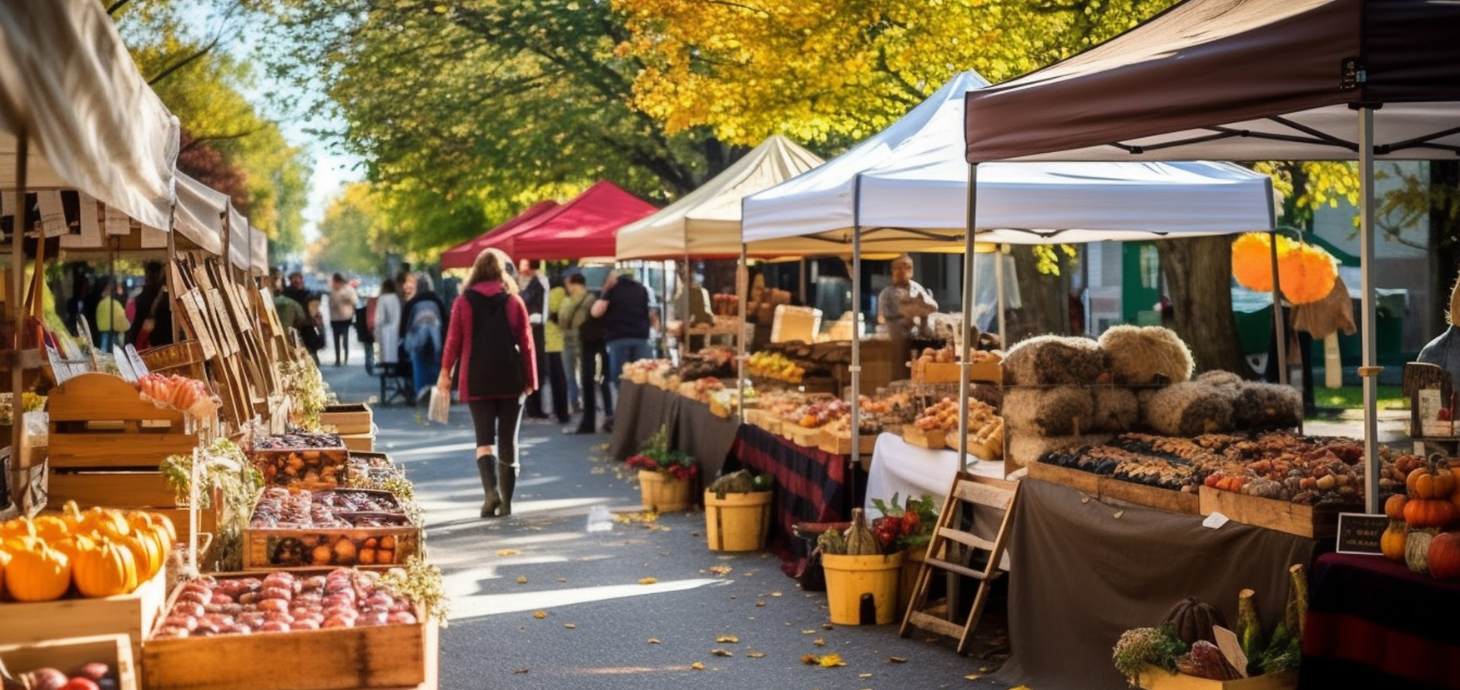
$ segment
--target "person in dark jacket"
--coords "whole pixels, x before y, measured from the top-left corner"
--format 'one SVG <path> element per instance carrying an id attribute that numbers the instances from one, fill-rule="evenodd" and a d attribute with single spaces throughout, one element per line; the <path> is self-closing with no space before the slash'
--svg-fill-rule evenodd
<path id="1" fill-rule="evenodd" d="M 524 397 L 538 388 L 536 354 L 526 306 L 517 293 L 517 285 L 507 272 L 511 262 L 500 250 L 486 249 L 476 258 L 464 293 L 453 305 L 437 387 L 445 394 L 450 395 L 453 367 L 457 367 L 461 399 L 469 405 L 476 437 L 476 461 L 486 498 L 479 515 L 483 518 L 509 516 L 519 467 L 516 441 L 521 419 Z"/>
<path id="2" fill-rule="evenodd" d="M 400 332 L 404 349 L 412 364 L 413 378 L 418 404 L 427 401 L 430 384 L 440 372 L 443 353 L 442 340 L 446 318 L 445 306 L 435 292 L 429 275 L 423 272 L 407 276 L 406 293 L 412 295 L 403 308 Z"/>
<path id="3" fill-rule="evenodd" d="M 550 286 L 546 276 L 540 272 L 541 262 L 536 260 L 523 260 L 518 264 L 520 296 L 526 305 L 534 338 L 539 380 L 549 380 L 550 370 L 550 363 L 545 350 L 546 342 L 545 328 L 548 311 L 548 293 Z M 542 421 L 549 419 L 544 407 L 541 392 L 535 392 L 526 399 L 526 417 L 530 420 Z"/>
<path id="4" fill-rule="evenodd" d="M 649 340 L 652 324 L 648 289 L 636 280 L 632 271 L 625 270 L 609 275 L 598 298 L 589 311 L 593 316 L 602 319 L 602 326 L 609 368 L 604 377 L 616 386 L 624 366 L 632 362 L 653 357 L 653 348 Z M 605 428 L 612 431 L 612 418 L 610 414 Z"/>
<path id="5" fill-rule="evenodd" d="M 133 344 L 138 350 L 173 343 L 171 300 L 164 275 L 164 264 L 154 261 L 144 265 L 144 283 L 142 289 L 135 299 L 135 316 L 126 335 L 126 343 Z"/>

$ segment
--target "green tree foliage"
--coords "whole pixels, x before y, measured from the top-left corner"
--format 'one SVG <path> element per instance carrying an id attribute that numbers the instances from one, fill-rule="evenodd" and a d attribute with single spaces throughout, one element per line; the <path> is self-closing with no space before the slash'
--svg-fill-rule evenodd
<path id="1" fill-rule="evenodd" d="M 369 185 L 365 183 L 354 183 L 345 186 L 339 195 L 331 202 L 319 224 L 320 237 L 310 251 L 313 256 L 312 265 L 323 272 L 338 271 L 359 274 L 375 274 L 384 269 L 383 257 L 389 250 L 388 226 L 374 199 Z"/>

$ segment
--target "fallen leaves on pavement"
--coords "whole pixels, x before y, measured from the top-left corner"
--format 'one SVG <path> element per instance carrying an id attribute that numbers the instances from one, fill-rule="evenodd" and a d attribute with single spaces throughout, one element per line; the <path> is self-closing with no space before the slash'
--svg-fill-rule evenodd
<path id="1" fill-rule="evenodd" d="M 839 654 L 833 653 L 819 656 L 812 654 L 803 655 L 802 660 L 802 664 L 818 666 L 822 668 L 830 668 L 844 666 L 846 665 Z"/>
<path id="2" fill-rule="evenodd" d="M 501 549 L 496 552 L 496 556 L 503 557 L 507 557 L 520 555 L 520 551 L 516 549 Z"/>
<path id="3" fill-rule="evenodd" d="M 532 614 L 534 618 L 539 620 L 544 619 L 548 616 L 547 611 L 537 611 Z"/>
<path id="4" fill-rule="evenodd" d="M 657 578 L 653 577 L 644 577 L 639 580 L 637 584 L 644 585 L 652 585 L 658 582 Z"/>
<path id="5" fill-rule="evenodd" d="M 722 635 L 716 638 L 716 643 L 737 643 L 740 641 L 738 637 L 731 635 Z"/>
<path id="6" fill-rule="evenodd" d="M 727 650 L 720 648 L 715 648 L 710 651 L 712 656 L 725 657 L 734 657 L 733 653 Z"/>

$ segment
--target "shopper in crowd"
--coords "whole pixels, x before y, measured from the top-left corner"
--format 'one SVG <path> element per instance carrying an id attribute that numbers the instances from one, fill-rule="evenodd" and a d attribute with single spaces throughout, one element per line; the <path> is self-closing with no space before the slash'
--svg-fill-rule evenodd
<path id="1" fill-rule="evenodd" d="M 537 389 L 535 350 L 527 309 L 510 274 L 511 261 L 500 250 L 486 249 L 478 255 L 471 270 L 463 297 L 455 302 L 436 386 L 449 396 L 454 366 L 460 386 L 459 398 L 469 405 L 476 438 L 476 462 L 486 498 L 479 514 L 484 518 L 510 516 L 518 468 L 517 439 L 524 397 Z"/>
<path id="2" fill-rule="evenodd" d="M 649 338 L 652 326 L 648 290 L 636 280 L 631 269 L 609 274 L 599 298 L 592 306 L 590 312 L 594 316 L 603 319 L 602 326 L 609 367 L 603 376 L 615 386 L 623 368 L 628 363 L 653 357 Z M 612 430 L 612 416 L 608 415 L 605 427 Z"/>
<path id="3" fill-rule="evenodd" d="M 373 330 L 378 351 L 378 361 L 388 369 L 398 362 L 398 351 L 401 341 L 399 333 L 402 316 L 402 305 L 394 279 L 388 278 L 383 281 L 375 304 Z"/>
<path id="4" fill-rule="evenodd" d="M 714 316 L 710 308 L 710 299 L 708 291 L 695 279 L 692 268 L 686 265 L 677 270 L 678 284 L 669 306 L 669 312 L 679 317 L 681 331 L 679 335 L 687 347 L 689 352 L 696 352 L 704 348 L 706 338 L 702 335 L 691 335 L 693 327 L 703 325 L 714 326 Z M 685 290 L 688 286 L 688 297 L 689 301 L 687 314 L 685 307 Z"/>
<path id="5" fill-rule="evenodd" d="M 104 282 L 104 293 L 97 306 L 93 319 L 100 349 L 102 353 L 111 353 L 114 345 L 122 344 L 125 333 L 131 328 L 123 301 L 125 297 L 125 290 L 114 277 L 107 277 Z"/>
<path id="6" fill-rule="evenodd" d="M 434 291 L 431 277 L 424 271 L 407 277 L 406 293 L 412 295 L 404 306 L 400 332 L 406 353 L 412 363 L 414 388 L 418 403 L 429 401 L 429 386 L 436 378 L 441 368 L 443 332 L 445 310 L 441 301 Z"/>
<path id="7" fill-rule="evenodd" d="M 563 334 L 563 348 L 562 357 L 566 377 L 570 414 L 577 414 L 582 411 L 579 380 L 579 347 L 578 330 L 581 325 L 581 320 L 575 324 L 575 317 L 579 308 L 583 306 L 587 296 L 586 282 L 579 271 L 575 270 L 566 276 L 564 283 L 565 294 L 555 311 L 556 321 Z"/>
<path id="8" fill-rule="evenodd" d="M 302 306 L 306 317 L 304 321 L 296 325 L 300 338 L 316 365 L 320 362 L 318 352 L 324 347 L 323 320 L 319 311 L 320 297 L 306 287 L 303 273 L 296 271 L 289 274 L 289 283 L 284 289 L 284 294 Z"/>
<path id="9" fill-rule="evenodd" d="M 334 273 L 331 280 L 328 306 L 336 367 L 349 363 L 349 333 L 354 321 L 358 296 L 355 290 L 341 273 Z"/>
<path id="10" fill-rule="evenodd" d="M 541 263 L 536 260 L 522 260 L 518 265 L 520 295 L 526 305 L 537 351 L 535 357 L 538 380 L 545 381 L 549 379 L 547 359 L 545 349 L 545 315 L 547 307 L 548 280 L 540 273 Z M 525 416 L 530 420 L 540 421 L 549 419 L 544 408 L 540 391 L 534 391 L 526 400 Z"/>
<path id="11" fill-rule="evenodd" d="M 582 418 L 571 434 L 594 434 L 597 427 L 597 394 L 601 391 L 605 418 L 612 415 L 612 388 L 606 376 L 609 369 L 601 318 L 592 315 L 592 308 L 598 297 L 586 289 L 586 279 L 580 272 L 569 276 L 566 283 L 570 294 L 578 297 L 568 322 L 572 340 L 576 347 L 576 354 L 582 396 L 581 403 L 583 409 Z"/>
<path id="12" fill-rule="evenodd" d="M 913 280 L 913 261 L 909 255 L 903 254 L 892 261 L 892 282 L 879 293 L 877 308 L 878 323 L 887 325 L 889 333 L 906 337 L 919 337 L 926 328 L 922 318 L 937 311 L 938 306 L 930 291 Z"/>
<path id="13" fill-rule="evenodd" d="M 549 279 L 550 288 L 547 294 L 544 324 L 544 344 L 542 349 L 548 362 L 544 368 L 548 374 L 553 416 L 561 424 L 566 424 L 570 419 L 568 404 L 569 398 L 563 358 L 564 339 L 562 330 L 557 319 L 558 311 L 567 294 L 561 278 L 556 276 Z"/>
<path id="14" fill-rule="evenodd" d="M 153 261 L 144 265 L 144 284 L 136 299 L 137 305 L 136 310 L 137 318 L 133 319 L 125 341 L 140 350 L 173 343 L 171 301 L 164 275 L 164 266 L 161 262 Z"/>

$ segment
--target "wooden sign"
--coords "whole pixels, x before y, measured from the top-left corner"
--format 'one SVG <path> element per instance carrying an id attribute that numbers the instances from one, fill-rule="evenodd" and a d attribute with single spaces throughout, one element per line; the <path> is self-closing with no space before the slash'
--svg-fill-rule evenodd
<path id="1" fill-rule="evenodd" d="M 221 292 L 216 287 L 207 289 L 207 299 L 215 314 L 222 322 L 223 337 L 225 342 L 223 350 L 226 356 L 233 356 L 239 352 L 239 344 L 234 332 L 235 328 L 228 328 L 226 320 L 229 313 L 226 309 Z"/>
<path id="2" fill-rule="evenodd" d="M 197 290 L 190 290 L 183 295 L 182 301 L 195 336 L 201 346 L 205 359 L 214 359 L 218 353 L 217 347 L 213 340 L 203 313 L 204 308 Z"/>
<path id="3" fill-rule="evenodd" d="M 44 236 L 48 238 L 64 236 L 69 233 L 59 191 L 42 191 L 37 193 L 37 201 L 40 213 L 40 220 Z"/>
<path id="4" fill-rule="evenodd" d="M 1373 515 L 1358 513 L 1339 513 L 1336 551 L 1340 553 L 1361 554 L 1382 554 L 1381 537 L 1388 525 L 1388 518 L 1384 515 Z"/>
<path id="5" fill-rule="evenodd" d="M 168 247 L 168 233 L 162 230 L 143 225 L 141 225 L 140 240 L 140 246 L 144 249 L 159 249 Z"/>
<path id="6" fill-rule="evenodd" d="M 107 236 L 122 236 L 129 235 L 131 231 L 131 220 L 126 214 L 119 210 L 108 205 L 105 209 L 104 227 L 105 226 L 104 234 Z"/>

